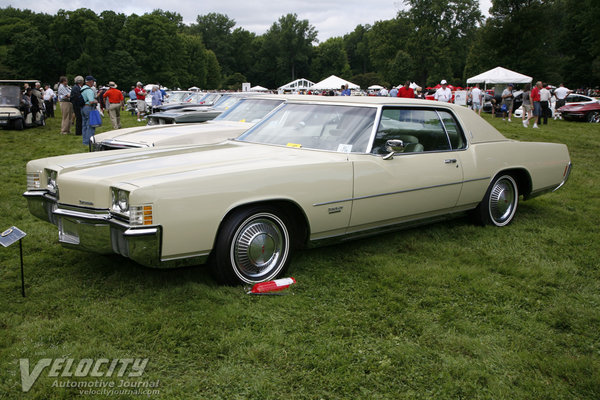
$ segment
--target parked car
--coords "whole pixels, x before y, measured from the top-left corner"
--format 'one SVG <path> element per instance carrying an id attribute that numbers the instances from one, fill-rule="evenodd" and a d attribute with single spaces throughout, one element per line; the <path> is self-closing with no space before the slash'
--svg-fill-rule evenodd
<path id="1" fill-rule="evenodd" d="M 586 102 L 582 104 L 572 103 L 567 104 L 562 107 L 558 110 L 563 119 L 571 121 L 576 120 L 585 121 L 593 123 L 600 123 L 600 101 L 593 102 Z"/>
<path id="2" fill-rule="evenodd" d="M 25 194 L 31 214 L 57 225 L 59 241 L 64 246 L 97 253 L 119 254 L 146 266 L 165 267 L 195 264 L 209 260 L 216 279 L 223 283 L 256 283 L 281 276 L 288 266 L 292 252 L 299 247 L 349 239 L 471 212 L 479 223 L 502 227 L 512 222 L 519 202 L 560 188 L 568 178 L 571 164 L 565 144 L 522 142 L 507 139 L 473 111 L 451 104 L 419 100 L 382 97 L 335 97 L 301 96 L 287 101 L 238 138 L 216 144 L 73 154 L 30 161 L 27 165 L 27 190 Z"/>
<path id="3" fill-rule="evenodd" d="M 212 106 L 204 107 L 187 107 L 161 112 L 154 113 L 148 116 L 148 125 L 161 125 L 170 124 L 193 123 L 198 123 L 208 121 L 214 119 L 229 108 L 236 104 L 245 95 L 241 93 L 234 93 L 230 94 L 225 94 L 218 99 Z"/>
<path id="4" fill-rule="evenodd" d="M 22 102 L 23 96 L 21 89 L 21 85 L 25 83 L 32 85 L 39 81 L 33 80 L 0 80 L 0 127 L 7 129 L 21 130 L 27 127 L 45 126 L 45 120 L 43 110 L 44 104 L 40 104 L 40 109 L 36 112 L 35 119 L 32 113 L 34 110 L 26 110 Z"/>
<path id="5" fill-rule="evenodd" d="M 222 94 L 220 93 L 209 93 L 193 92 L 179 103 L 173 102 L 161 105 L 153 108 L 153 112 L 158 112 L 171 111 L 183 108 L 200 107 L 200 108 L 212 106 L 213 104 L 221 98 Z"/>
<path id="6" fill-rule="evenodd" d="M 573 105 L 581 105 L 591 103 L 598 103 L 598 99 L 589 96 L 578 94 L 573 94 L 568 95 L 565 99 L 565 103 Z M 551 116 L 554 117 L 557 113 L 555 109 L 555 104 L 556 102 L 554 97 L 552 97 L 552 101 L 550 103 Z M 522 118 L 522 106 L 515 111 L 514 116 L 517 118 Z M 558 116 L 562 118 L 562 114 L 561 116 L 558 112 Z"/>
<path id="7" fill-rule="evenodd" d="M 153 125 L 108 131 L 94 136 L 90 140 L 90 151 L 174 145 L 218 143 L 229 138 L 235 138 L 251 127 L 285 100 L 285 96 L 272 96 L 264 97 L 257 97 L 243 98 L 228 110 L 213 120 L 202 124 L 158 125 Z"/>

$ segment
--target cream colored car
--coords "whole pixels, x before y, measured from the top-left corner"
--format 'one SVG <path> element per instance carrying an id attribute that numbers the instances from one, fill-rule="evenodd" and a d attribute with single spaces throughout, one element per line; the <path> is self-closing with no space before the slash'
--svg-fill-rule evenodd
<path id="1" fill-rule="evenodd" d="M 450 104 L 397 98 L 300 96 L 289 100 L 237 139 L 211 145 L 127 150 L 78 154 L 30 161 L 27 165 L 28 188 L 25 194 L 31 213 L 58 226 L 59 242 L 68 247 L 107 254 L 118 253 L 146 266 L 164 267 L 203 263 L 209 258 L 217 280 L 226 283 L 253 283 L 280 277 L 289 263 L 291 253 L 296 247 L 352 238 L 470 211 L 481 223 L 504 227 L 513 220 L 520 196 L 526 199 L 558 189 L 568 179 L 571 163 L 565 144 L 519 142 L 507 139 L 471 110 Z"/>
<path id="2" fill-rule="evenodd" d="M 171 125 L 152 125 L 122 129 L 108 131 L 91 137 L 89 147 L 91 151 L 95 151 L 175 145 L 217 143 L 230 138 L 235 138 L 251 127 L 279 105 L 285 101 L 286 96 L 266 96 L 260 98 L 254 97 L 242 99 L 213 120 L 202 123 Z"/>

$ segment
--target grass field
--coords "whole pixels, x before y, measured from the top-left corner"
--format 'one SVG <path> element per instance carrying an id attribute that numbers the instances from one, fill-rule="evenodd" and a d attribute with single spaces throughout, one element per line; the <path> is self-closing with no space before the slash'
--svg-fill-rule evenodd
<path id="1" fill-rule="evenodd" d="M 574 166 L 568 185 L 556 192 L 520 204 L 515 221 L 506 228 L 479 227 L 460 219 L 345 244 L 296 253 L 288 273 L 299 281 L 287 296 L 247 296 L 242 287 L 218 287 L 204 267 L 170 270 L 146 269 L 117 256 L 100 256 L 62 248 L 57 242 L 57 227 L 31 217 L 21 194 L 25 191 L 25 164 L 29 159 L 85 151 L 80 137 L 59 135 L 58 119 L 50 120 L 46 127 L 21 131 L 0 131 L 0 231 L 15 224 L 29 235 L 23 240 L 27 298 L 21 298 L 18 247 L 0 248 L 0 399 L 69 399 L 74 397 L 196 399 L 599 399 L 600 395 L 600 173 L 599 167 L 600 125 L 554 121 L 538 130 L 485 117 L 508 137 L 526 141 L 562 142 L 568 144 Z M 120 380 L 158 382 L 157 392 L 127 393 L 105 396 L 82 395 L 80 389 L 54 387 L 70 380 L 66 377 L 50 377 L 47 368 L 28 393 L 22 393 L 19 359 L 30 359 L 30 371 L 39 359 L 72 358 L 77 363 L 83 359 L 149 358 L 142 378 L 92 377 L 73 380 L 113 382 L 118 387 Z M 142 125 L 124 113 L 124 126 Z"/>

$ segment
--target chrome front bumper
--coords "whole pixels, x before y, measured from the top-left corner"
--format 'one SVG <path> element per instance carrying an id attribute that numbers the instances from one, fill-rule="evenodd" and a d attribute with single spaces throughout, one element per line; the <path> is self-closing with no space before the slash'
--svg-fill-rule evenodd
<path id="1" fill-rule="evenodd" d="M 46 191 L 28 191 L 23 194 L 27 200 L 30 212 L 37 217 L 58 226 L 59 234 L 59 242 L 66 247 L 103 254 L 119 254 L 145 266 L 152 267 L 161 267 L 161 226 L 151 227 L 133 227 L 123 221 L 117 219 L 106 210 L 95 209 L 58 204 L 55 198 Z"/>

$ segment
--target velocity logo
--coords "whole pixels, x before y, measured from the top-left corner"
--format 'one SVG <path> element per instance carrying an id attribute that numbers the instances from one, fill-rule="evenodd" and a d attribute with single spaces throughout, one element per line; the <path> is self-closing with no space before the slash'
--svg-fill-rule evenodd
<path id="1" fill-rule="evenodd" d="M 47 376 L 55 378 L 60 377 L 70 378 L 75 377 L 79 378 L 86 377 L 102 378 L 115 376 L 120 378 L 124 376 L 130 377 L 141 377 L 148 363 L 148 358 L 127 358 L 109 359 L 103 358 L 95 360 L 91 359 L 81 359 L 77 364 L 74 359 L 66 358 L 59 358 L 55 359 L 45 358 L 38 361 L 32 369 L 30 369 L 30 359 L 20 359 L 20 366 L 22 389 L 23 392 L 28 392 L 40 376 L 44 370 L 48 368 Z M 91 386 L 89 381 L 84 381 L 80 382 L 75 382 L 75 387 L 86 386 Z"/>

